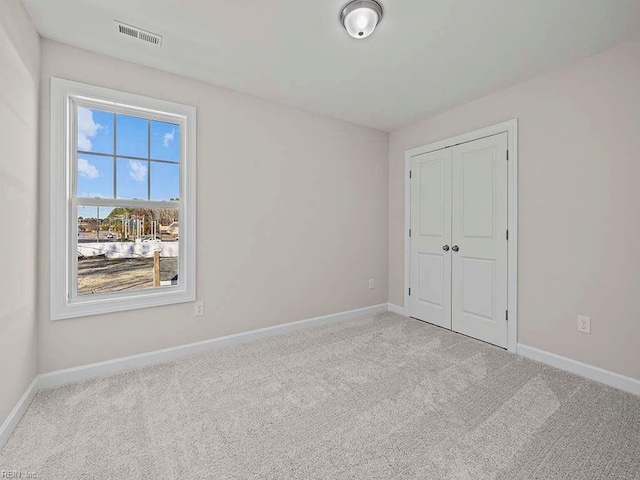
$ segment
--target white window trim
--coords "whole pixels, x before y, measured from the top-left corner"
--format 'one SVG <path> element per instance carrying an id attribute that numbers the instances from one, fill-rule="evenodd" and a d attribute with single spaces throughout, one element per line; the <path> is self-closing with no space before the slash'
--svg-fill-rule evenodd
<path id="1" fill-rule="evenodd" d="M 51 78 L 51 193 L 50 310 L 51 320 L 57 320 L 194 301 L 196 297 L 196 112 L 194 107 L 56 78 Z M 82 100 L 101 103 L 111 108 L 141 113 L 150 118 L 159 113 L 166 122 L 166 115 L 173 116 L 181 126 L 180 202 L 179 285 L 134 291 L 89 295 L 85 298 L 71 298 L 70 266 L 77 255 L 76 234 L 77 219 L 72 218 L 72 190 L 75 173 L 71 167 L 76 145 L 71 104 Z M 124 204 L 131 205 L 137 201 L 112 200 L 114 205 Z M 143 205 L 153 208 L 155 202 L 149 201 Z"/>

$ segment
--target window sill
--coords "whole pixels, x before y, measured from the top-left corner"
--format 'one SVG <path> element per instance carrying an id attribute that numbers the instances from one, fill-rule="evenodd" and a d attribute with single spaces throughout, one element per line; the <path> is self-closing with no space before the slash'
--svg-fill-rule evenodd
<path id="1" fill-rule="evenodd" d="M 110 297 L 81 299 L 76 301 L 68 301 L 60 305 L 52 305 L 51 318 L 52 321 L 111 313 L 183 303 L 195 301 L 195 293 L 184 289 L 167 286 L 155 289 L 151 291 L 142 293 L 137 291 L 135 295 L 128 297 Z"/>

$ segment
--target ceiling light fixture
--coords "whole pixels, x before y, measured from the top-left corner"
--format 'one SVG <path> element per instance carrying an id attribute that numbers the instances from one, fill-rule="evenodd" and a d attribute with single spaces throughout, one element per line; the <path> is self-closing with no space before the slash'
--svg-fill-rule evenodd
<path id="1" fill-rule="evenodd" d="M 340 16 L 340 20 L 351 37 L 358 39 L 362 39 L 371 35 L 382 18 L 382 8 L 380 4 L 374 0 L 354 0 L 346 5 L 343 9 Z"/>

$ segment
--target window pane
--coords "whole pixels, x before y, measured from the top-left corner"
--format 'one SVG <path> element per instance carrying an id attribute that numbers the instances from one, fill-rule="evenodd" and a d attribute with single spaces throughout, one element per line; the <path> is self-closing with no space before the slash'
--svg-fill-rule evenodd
<path id="1" fill-rule="evenodd" d="M 77 164 L 77 196 L 81 197 L 98 198 L 114 198 L 114 158 L 81 153 L 78 153 Z"/>
<path id="2" fill-rule="evenodd" d="M 151 121 L 151 158 L 154 159 L 171 161 L 175 162 L 179 162 L 180 158 L 180 129 L 179 125 L 155 121 Z"/>
<path id="3" fill-rule="evenodd" d="M 117 127 L 117 154 L 123 156 L 128 156 L 148 158 L 148 120 L 141 118 L 122 115 L 118 114 L 116 119 Z"/>
<path id="4" fill-rule="evenodd" d="M 151 162 L 151 173 L 150 177 L 151 185 L 151 200 L 160 200 L 162 201 L 179 199 L 180 192 L 179 185 L 179 165 L 156 162 Z"/>
<path id="5" fill-rule="evenodd" d="M 78 150 L 83 151 L 100 153 L 113 154 L 113 113 L 94 109 L 90 109 L 82 107 L 77 107 L 77 134 Z"/>
<path id="6" fill-rule="evenodd" d="M 117 199 L 131 199 L 148 200 L 148 161 L 142 160 L 131 160 L 118 158 L 117 161 Z"/>
<path id="7" fill-rule="evenodd" d="M 93 207 L 78 207 L 78 243 L 90 243 L 102 241 L 106 241 L 109 229 L 109 224 L 104 221 L 109 216 L 113 209 L 112 207 Z"/>
<path id="8" fill-rule="evenodd" d="M 178 285 L 179 230 L 177 209 L 147 209 L 112 207 L 82 207 L 78 208 L 78 240 L 77 244 L 78 256 L 78 296 L 82 295 L 153 288 L 160 286 Z M 156 251 L 158 253 L 159 277 L 154 267 Z"/>

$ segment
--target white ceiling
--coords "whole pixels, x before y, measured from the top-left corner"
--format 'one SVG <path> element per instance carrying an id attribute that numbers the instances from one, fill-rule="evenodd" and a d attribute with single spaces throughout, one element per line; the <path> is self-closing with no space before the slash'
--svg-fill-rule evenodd
<path id="1" fill-rule="evenodd" d="M 345 0 L 23 0 L 42 36 L 116 57 L 390 132 L 416 119 L 434 114 L 640 36 L 640 0 L 381 0 L 385 17 L 372 36 L 364 40 L 352 40 L 337 20 Z M 163 47 L 157 48 L 118 34 L 113 24 L 114 19 L 163 35 Z"/>

